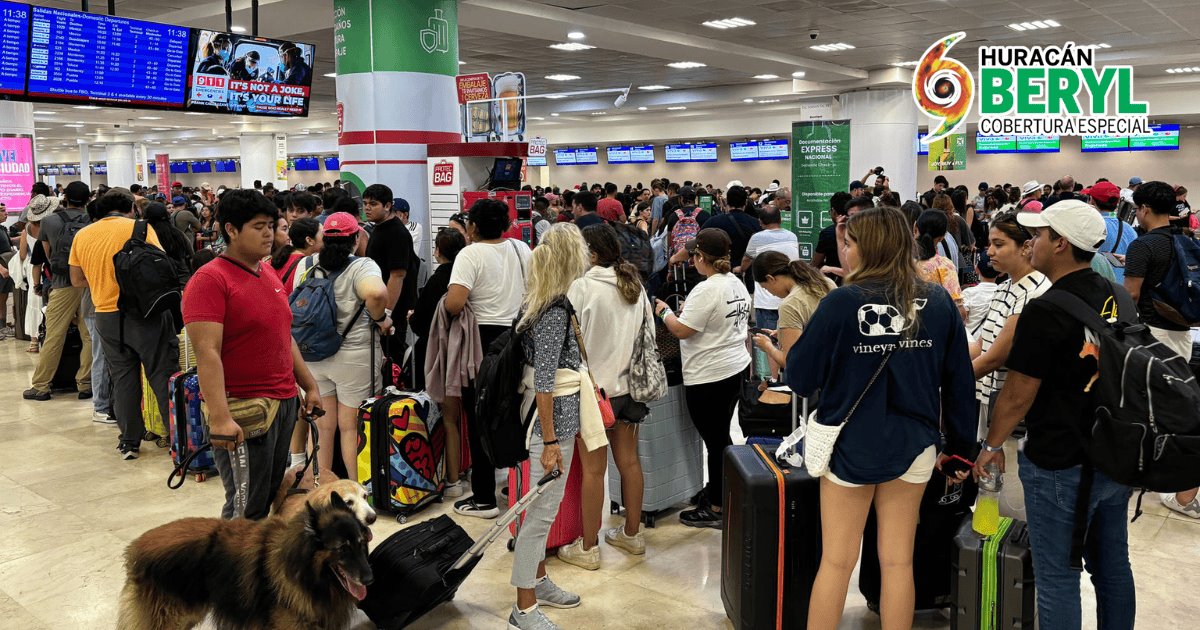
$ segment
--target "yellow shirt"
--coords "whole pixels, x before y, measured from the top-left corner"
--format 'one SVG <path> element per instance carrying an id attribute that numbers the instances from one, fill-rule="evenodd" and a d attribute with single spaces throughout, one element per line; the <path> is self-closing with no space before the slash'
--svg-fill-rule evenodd
<path id="1" fill-rule="evenodd" d="M 73 239 L 69 260 L 69 266 L 81 268 L 89 284 L 94 305 L 97 312 L 118 312 L 117 304 L 120 292 L 116 281 L 113 258 L 133 235 L 134 219 L 117 216 L 103 219 L 80 230 Z M 147 233 L 147 243 L 162 248 L 153 228 L 148 226 Z"/>

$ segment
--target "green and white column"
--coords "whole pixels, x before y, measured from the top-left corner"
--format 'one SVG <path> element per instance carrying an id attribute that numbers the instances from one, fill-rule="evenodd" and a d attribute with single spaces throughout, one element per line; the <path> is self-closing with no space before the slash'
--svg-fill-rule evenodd
<path id="1" fill-rule="evenodd" d="M 424 226 L 426 235 L 430 233 L 426 163 L 428 144 L 460 142 L 460 129 L 455 77 L 458 71 L 457 2 L 453 0 L 334 0 L 336 84 L 338 105 L 341 178 L 362 189 L 371 184 L 384 183 L 411 204 L 410 219 Z M 417 244 L 419 254 L 426 260 L 430 259 L 429 243 Z"/>

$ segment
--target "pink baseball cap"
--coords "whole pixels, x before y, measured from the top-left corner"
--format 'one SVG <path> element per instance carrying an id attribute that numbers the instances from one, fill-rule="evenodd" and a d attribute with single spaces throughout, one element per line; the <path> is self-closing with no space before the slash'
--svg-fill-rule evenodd
<path id="1" fill-rule="evenodd" d="M 362 229 L 355 217 L 349 213 L 345 212 L 337 212 L 328 217 L 324 225 L 324 234 L 328 237 L 339 237 L 352 236 L 356 234 Z"/>

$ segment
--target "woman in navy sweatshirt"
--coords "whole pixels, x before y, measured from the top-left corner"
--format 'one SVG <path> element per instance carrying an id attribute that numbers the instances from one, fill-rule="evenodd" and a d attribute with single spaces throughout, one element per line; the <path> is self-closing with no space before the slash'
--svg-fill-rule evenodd
<path id="1" fill-rule="evenodd" d="M 811 597 L 809 630 L 838 627 L 852 571 L 857 561 L 865 521 L 872 503 L 877 510 L 882 584 L 881 616 L 884 628 L 910 627 L 914 605 L 912 558 L 919 506 L 925 487 L 944 457 L 938 451 L 973 458 L 977 413 L 973 376 L 964 326 L 955 304 L 941 287 L 920 280 L 915 263 L 913 238 L 906 218 L 895 207 L 864 210 L 847 221 L 840 257 L 848 271 L 845 285 L 823 298 L 805 332 L 789 352 L 786 368 L 788 384 L 798 395 L 807 396 L 821 390 L 818 417 L 823 424 L 841 424 L 860 395 L 862 400 L 837 439 L 828 472 L 821 481 L 823 556 Z M 886 356 L 889 360 L 873 385 L 867 386 Z"/>

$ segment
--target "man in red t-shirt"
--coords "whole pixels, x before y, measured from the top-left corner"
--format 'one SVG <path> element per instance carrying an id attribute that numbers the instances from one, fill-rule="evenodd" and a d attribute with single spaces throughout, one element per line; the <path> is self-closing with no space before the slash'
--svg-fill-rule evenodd
<path id="1" fill-rule="evenodd" d="M 278 411 L 267 433 L 247 442 L 249 458 L 249 484 L 244 517 L 257 520 L 267 516 L 271 501 L 282 481 L 289 455 L 289 442 L 297 416 L 297 382 L 305 393 L 303 407 L 306 414 L 322 406 L 317 385 L 291 336 L 291 312 L 286 291 L 271 266 L 262 262 L 271 250 L 278 211 L 273 203 L 254 190 L 231 190 L 221 197 L 217 221 L 229 247 L 222 256 L 197 270 L 186 287 L 183 298 L 183 317 L 196 354 L 201 393 L 208 407 L 208 419 L 215 461 L 227 495 L 221 517 L 233 518 L 236 491 L 229 454 L 245 439 L 243 429 L 231 418 L 228 400 L 262 398 L 278 401 Z"/>
<path id="2" fill-rule="evenodd" d="M 618 190 L 617 186 L 611 182 L 607 182 L 604 187 L 605 197 L 599 200 L 597 204 L 597 213 L 606 220 L 621 223 L 627 222 L 627 217 L 622 203 L 616 198 Z"/>

